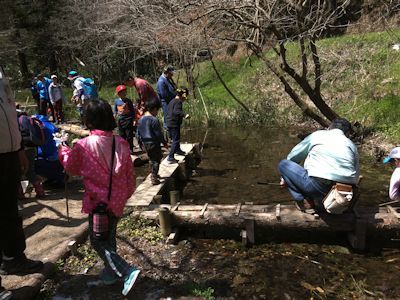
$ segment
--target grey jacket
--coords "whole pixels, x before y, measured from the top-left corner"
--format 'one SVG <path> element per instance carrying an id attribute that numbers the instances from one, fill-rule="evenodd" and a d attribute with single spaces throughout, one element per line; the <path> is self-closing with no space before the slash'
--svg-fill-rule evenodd
<path id="1" fill-rule="evenodd" d="M 17 114 L 15 104 L 9 84 L 8 80 L 2 70 L 0 65 L 0 154 L 17 151 L 21 149 L 21 135 L 17 119 Z"/>

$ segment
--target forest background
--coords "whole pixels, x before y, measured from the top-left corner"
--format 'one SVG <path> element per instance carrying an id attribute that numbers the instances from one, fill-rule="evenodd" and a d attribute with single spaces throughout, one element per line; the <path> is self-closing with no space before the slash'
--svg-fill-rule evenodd
<path id="1" fill-rule="evenodd" d="M 58 74 L 67 86 L 66 73 L 71 69 L 77 69 L 85 76 L 94 78 L 99 86 L 101 97 L 110 101 L 114 98 L 113 87 L 122 82 L 127 73 L 135 74 L 155 83 L 164 65 L 171 64 L 180 70 L 174 75 L 178 85 L 189 85 L 192 96 L 187 108 L 196 120 L 206 120 L 206 114 L 198 91 L 201 91 L 211 122 L 234 122 L 241 125 L 247 124 L 286 125 L 309 123 L 325 126 L 335 117 L 343 116 L 360 125 L 363 134 L 378 133 L 393 141 L 400 139 L 400 94 L 400 53 L 398 49 L 400 41 L 400 2 L 392 0 L 363 1 L 347 0 L 292 1 L 286 0 L 201 0 L 197 1 L 183 0 L 116 0 L 112 1 L 66 0 L 21 0 L 13 1 L 5 0 L 0 13 L 0 62 L 12 79 L 18 102 L 26 102 L 31 78 L 37 73 Z"/>

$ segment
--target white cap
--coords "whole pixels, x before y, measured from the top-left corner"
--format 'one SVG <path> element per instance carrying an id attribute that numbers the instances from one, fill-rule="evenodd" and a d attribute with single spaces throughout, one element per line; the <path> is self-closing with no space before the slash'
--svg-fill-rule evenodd
<path id="1" fill-rule="evenodd" d="M 56 78 L 57 78 L 57 75 L 53 75 L 55 74 L 51 75 L 51 79 Z"/>

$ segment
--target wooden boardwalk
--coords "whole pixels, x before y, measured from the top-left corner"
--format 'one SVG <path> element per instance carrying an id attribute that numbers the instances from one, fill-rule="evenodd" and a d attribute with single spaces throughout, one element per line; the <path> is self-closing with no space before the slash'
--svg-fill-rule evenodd
<path id="1" fill-rule="evenodd" d="M 137 206 L 146 207 L 150 205 L 153 200 L 154 196 L 156 196 L 164 186 L 166 179 L 170 177 L 175 171 L 179 165 L 178 163 L 172 164 L 167 164 L 167 158 L 165 158 L 160 165 L 159 174 L 161 178 L 161 183 L 157 185 L 152 185 L 150 175 L 147 176 L 144 182 L 137 186 L 136 190 L 127 203 L 126 206 Z M 195 145 L 195 144 L 188 143 L 184 144 L 182 142 L 181 148 L 184 152 L 188 153 L 192 151 Z M 186 156 L 174 155 L 178 162 L 184 161 L 185 157 Z"/>

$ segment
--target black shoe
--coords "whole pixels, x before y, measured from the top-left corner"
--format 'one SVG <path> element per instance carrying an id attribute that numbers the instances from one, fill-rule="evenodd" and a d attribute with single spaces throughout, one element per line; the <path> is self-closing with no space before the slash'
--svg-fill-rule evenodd
<path id="1" fill-rule="evenodd" d="M 186 154 L 187 153 L 181 150 L 177 151 L 176 150 L 175 154 L 185 156 Z"/>
<path id="2" fill-rule="evenodd" d="M 28 274 L 37 273 L 42 270 L 43 266 L 43 264 L 41 261 L 37 261 L 29 259 L 24 255 L 19 258 L 15 258 L 11 260 L 7 261 L 3 260 L 3 262 L 0 268 L 0 274 L 3 275 L 24 275 Z"/>
<path id="3" fill-rule="evenodd" d="M 12 299 L 12 293 L 4 288 L 5 287 L 0 286 L 0 300 L 8 300 Z"/>

